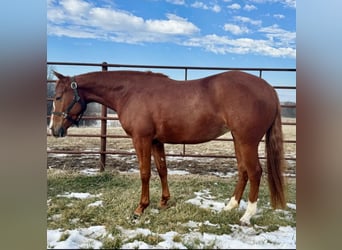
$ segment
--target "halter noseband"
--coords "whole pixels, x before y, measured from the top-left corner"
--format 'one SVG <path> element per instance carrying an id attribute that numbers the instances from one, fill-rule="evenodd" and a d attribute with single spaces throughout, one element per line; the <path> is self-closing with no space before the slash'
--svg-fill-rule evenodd
<path id="1" fill-rule="evenodd" d="M 77 126 L 79 125 L 79 122 L 82 117 L 84 112 L 86 109 L 86 103 L 81 98 L 78 93 L 77 87 L 78 87 L 74 77 L 72 77 L 70 86 L 74 93 L 74 97 L 72 101 L 67 108 L 65 112 L 52 112 L 53 116 L 54 115 L 60 116 L 68 120 Z M 73 119 L 69 114 L 69 113 L 76 103 L 80 103 L 82 110 L 81 108 L 81 112 L 76 119 Z"/>

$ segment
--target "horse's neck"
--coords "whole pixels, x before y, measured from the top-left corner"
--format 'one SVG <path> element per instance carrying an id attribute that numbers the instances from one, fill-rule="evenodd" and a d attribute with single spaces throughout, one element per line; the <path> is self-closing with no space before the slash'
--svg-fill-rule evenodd
<path id="1" fill-rule="evenodd" d="M 124 88 L 129 88 L 131 83 L 125 81 L 124 85 L 120 80 L 115 77 L 100 77 L 95 75 L 84 77 L 84 79 L 81 79 L 82 85 L 84 89 L 84 95 L 87 102 L 96 102 L 104 105 L 116 111 L 121 107 L 120 103 L 122 100 L 122 93 L 125 92 Z"/>

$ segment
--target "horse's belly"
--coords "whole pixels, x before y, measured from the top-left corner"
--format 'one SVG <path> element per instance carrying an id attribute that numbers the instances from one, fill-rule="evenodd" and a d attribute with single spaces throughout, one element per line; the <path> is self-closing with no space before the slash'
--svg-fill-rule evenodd
<path id="1" fill-rule="evenodd" d="M 165 143 L 178 144 L 193 144 L 206 142 L 214 139 L 230 131 L 229 128 L 222 124 L 216 125 L 211 124 L 210 126 L 197 128 L 194 126 L 179 126 L 171 127 L 167 128 L 167 127 L 163 128 L 156 136 L 158 140 Z"/>

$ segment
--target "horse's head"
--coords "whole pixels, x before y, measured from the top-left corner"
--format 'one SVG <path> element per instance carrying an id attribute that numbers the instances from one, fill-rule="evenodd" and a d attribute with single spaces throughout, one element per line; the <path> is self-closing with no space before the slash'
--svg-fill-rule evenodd
<path id="1" fill-rule="evenodd" d="M 58 79 L 56 85 L 55 92 L 55 96 L 53 102 L 53 109 L 50 122 L 50 128 L 53 136 L 58 137 L 63 137 L 67 135 L 67 130 L 70 126 L 74 124 L 78 125 L 78 123 L 82 116 L 86 108 L 86 104 L 79 92 L 77 84 L 74 77 L 68 77 L 56 72 L 53 72 Z"/>

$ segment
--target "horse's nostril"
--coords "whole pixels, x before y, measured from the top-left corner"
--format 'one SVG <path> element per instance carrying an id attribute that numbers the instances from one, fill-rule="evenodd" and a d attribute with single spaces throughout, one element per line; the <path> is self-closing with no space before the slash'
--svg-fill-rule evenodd
<path id="1" fill-rule="evenodd" d="M 61 127 L 57 129 L 51 128 L 51 134 L 55 137 L 65 137 L 67 133 L 66 134 L 66 130 L 62 127 Z"/>
<path id="2" fill-rule="evenodd" d="M 62 126 L 58 131 L 58 136 L 60 137 L 64 137 L 66 135 L 66 131 Z"/>

